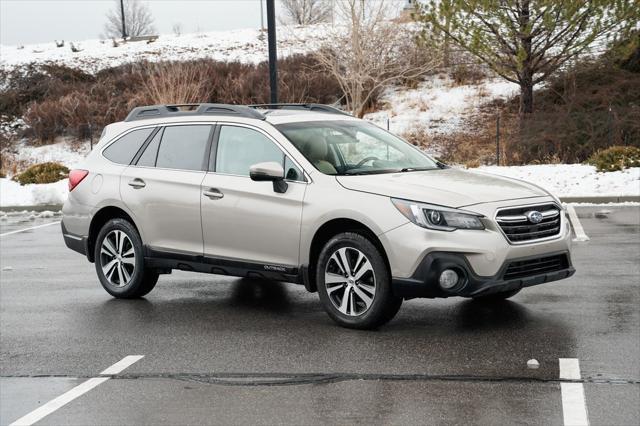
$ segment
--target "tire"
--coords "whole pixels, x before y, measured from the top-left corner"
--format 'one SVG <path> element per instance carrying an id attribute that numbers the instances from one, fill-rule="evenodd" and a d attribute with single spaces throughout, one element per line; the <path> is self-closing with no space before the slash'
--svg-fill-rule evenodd
<path id="1" fill-rule="evenodd" d="M 114 297 L 127 299 L 141 297 L 149 293 L 155 286 L 158 280 L 159 274 L 152 270 L 145 268 L 142 242 L 138 232 L 132 224 L 125 219 L 117 218 L 109 221 L 102 227 L 97 238 L 94 251 L 95 266 L 98 277 L 104 289 Z"/>
<path id="2" fill-rule="evenodd" d="M 517 289 L 501 292 L 495 293 L 484 296 L 473 297 L 473 299 L 481 302 L 485 302 L 490 303 L 505 300 L 514 296 L 519 293 L 522 289 Z"/>
<path id="3" fill-rule="evenodd" d="M 389 270 L 381 253 L 365 236 L 352 232 L 346 232 L 337 235 L 327 242 L 320 253 L 316 267 L 316 281 L 320 299 L 326 312 L 335 322 L 344 327 L 358 329 L 374 329 L 388 322 L 396 315 L 402 303 L 402 299 L 393 295 Z M 349 269 L 345 275 L 344 264 L 345 257 Z M 345 303 L 345 293 L 348 297 Z"/>

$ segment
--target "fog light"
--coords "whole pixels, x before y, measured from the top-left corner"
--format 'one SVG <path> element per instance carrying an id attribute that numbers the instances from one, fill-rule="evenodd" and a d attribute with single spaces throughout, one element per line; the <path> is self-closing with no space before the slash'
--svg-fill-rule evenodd
<path id="1" fill-rule="evenodd" d="M 439 285 L 444 289 L 448 290 L 454 288 L 458 284 L 459 278 L 458 273 L 451 269 L 445 269 L 441 274 L 439 278 Z"/>

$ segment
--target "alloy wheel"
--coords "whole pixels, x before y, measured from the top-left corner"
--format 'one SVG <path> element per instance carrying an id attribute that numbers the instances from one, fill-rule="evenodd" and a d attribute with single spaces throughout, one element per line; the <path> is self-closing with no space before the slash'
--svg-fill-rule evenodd
<path id="1" fill-rule="evenodd" d="M 325 283 L 327 294 L 335 308 L 344 315 L 357 316 L 364 314 L 372 305 L 376 294 L 376 279 L 372 264 L 363 252 L 353 247 L 343 247 L 336 250 L 330 257 L 325 269 Z"/>
<path id="2" fill-rule="evenodd" d="M 113 286 L 122 287 L 128 284 L 134 274 L 135 266 L 135 249 L 129 236 L 124 232 L 120 230 L 113 230 L 106 235 L 102 243 L 100 255 L 100 263 L 104 276 Z"/>

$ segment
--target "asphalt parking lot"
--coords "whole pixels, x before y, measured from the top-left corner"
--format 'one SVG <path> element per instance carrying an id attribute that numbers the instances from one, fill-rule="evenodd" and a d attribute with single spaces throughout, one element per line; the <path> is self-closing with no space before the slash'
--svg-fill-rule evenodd
<path id="1" fill-rule="evenodd" d="M 580 404 L 570 392 L 584 390 L 584 413 L 592 425 L 640 425 L 640 211 L 639 207 L 576 207 L 588 241 L 574 243 L 573 261 L 578 273 L 568 280 L 526 289 L 509 301 L 491 305 L 460 299 L 407 301 L 392 323 L 375 332 L 347 330 L 336 326 L 322 310 L 316 294 L 309 294 L 300 286 L 180 272 L 162 276 L 156 289 L 143 300 L 113 300 L 100 286 L 91 263 L 65 247 L 57 224 L 16 233 L 12 231 L 57 221 L 57 217 L 39 218 L 9 217 L 0 223 L 0 424 L 10 424 L 89 380 L 91 389 L 42 418 L 37 424 L 209 424 L 213 423 L 298 424 L 530 424 L 561 425 L 580 417 Z M 537 370 L 526 367 L 531 358 L 540 362 Z"/>

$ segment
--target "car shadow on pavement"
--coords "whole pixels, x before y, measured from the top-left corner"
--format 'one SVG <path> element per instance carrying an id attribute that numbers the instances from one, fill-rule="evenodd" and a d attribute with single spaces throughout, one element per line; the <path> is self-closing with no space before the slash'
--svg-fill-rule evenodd
<path id="1" fill-rule="evenodd" d="M 231 298 L 229 299 L 231 306 L 236 306 L 278 312 L 288 312 L 291 308 L 291 302 L 285 284 L 281 282 L 263 280 L 246 278 L 242 278 L 234 283 L 232 286 Z"/>
<path id="2" fill-rule="evenodd" d="M 479 331 L 479 330 L 503 328 L 519 328 L 527 325 L 531 321 L 531 316 L 527 308 L 520 304 L 512 301 L 506 300 L 489 302 L 483 301 L 470 300 L 462 302 L 457 310 L 456 320 L 458 329 Z"/>

